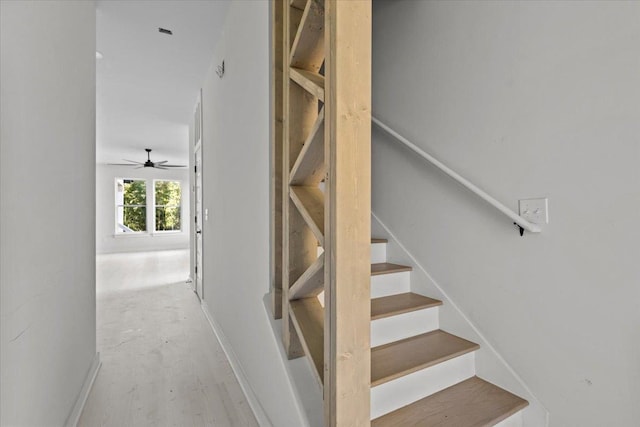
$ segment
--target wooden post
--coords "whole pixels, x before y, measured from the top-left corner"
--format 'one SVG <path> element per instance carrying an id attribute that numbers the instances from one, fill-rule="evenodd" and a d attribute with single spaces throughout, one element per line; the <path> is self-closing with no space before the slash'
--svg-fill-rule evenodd
<path id="1" fill-rule="evenodd" d="M 282 169 L 283 159 L 283 120 L 284 116 L 283 105 L 283 70 L 284 66 L 283 43 L 284 28 L 283 21 L 283 1 L 271 1 L 272 40 L 271 63 L 272 74 L 271 103 L 271 204 L 272 208 L 271 223 L 271 252 L 272 256 L 271 279 L 271 294 L 272 312 L 275 319 L 280 319 L 282 315 L 282 242 L 283 238 L 282 215 L 283 173 Z"/>
<path id="2" fill-rule="evenodd" d="M 284 35 L 290 34 L 284 38 L 283 54 L 286 64 L 283 68 L 283 84 L 285 121 L 283 128 L 284 141 L 283 158 L 283 185 L 282 210 L 283 214 L 282 289 L 282 325 L 284 346 L 289 358 L 302 357 L 304 353 L 302 344 L 290 317 L 289 289 L 295 282 L 313 263 L 317 258 L 317 239 L 292 201 L 289 183 L 291 170 L 300 153 L 318 115 L 317 98 L 290 79 L 289 57 L 292 44 L 303 12 L 290 4 L 289 0 L 283 0 L 284 15 Z"/>
<path id="3" fill-rule="evenodd" d="M 282 134 L 282 180 L 273 184 L 282 186 L 282 321 L 284 346 L 289 358 L 302 356 L 305 351 L 324 386 L 325 424 L 332 427 L 357 427 L 370 425 L 370 246 L 371 78 L 371 0 L 278 0 L 282 13 L 282 110 Z M 326 293 L 324 310 L 315 297 L 322 289 Z M 324 254 L 318 258 L 317 243 L 323 246 Z M 324 177 L 324 194 L 317 187 Z M 278 19 L 276 10 L 273 17 L 276 27 Z"/>
<path id="4" fill-rule="evenodd" d="M 324 380 L 325 425 L 335 427 L 370 426 L 370 322 L 371 156 L 371 0 L 325 0 L 325 160 L 328 172 L 325 187 L 325 364 Z"/>

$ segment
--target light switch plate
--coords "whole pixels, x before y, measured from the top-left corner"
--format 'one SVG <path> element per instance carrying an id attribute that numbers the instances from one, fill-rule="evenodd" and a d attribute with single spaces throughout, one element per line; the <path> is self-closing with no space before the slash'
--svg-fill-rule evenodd
<path id="1" fill-rule="evenodd" d="M 548 198 L 535 198 L 533 199 L 523 199 L 519 200 L 519 215 L 530 222 L 539 225 L 544 224 L 548 224 L 549 220 L 548 215 Z"/>
<path id="2" fill-rule="evenodd" d="M 207 221 L 208 221 L 208 218 L 209 212 L 207 207 L 204 211 L 204 220 Z"/>

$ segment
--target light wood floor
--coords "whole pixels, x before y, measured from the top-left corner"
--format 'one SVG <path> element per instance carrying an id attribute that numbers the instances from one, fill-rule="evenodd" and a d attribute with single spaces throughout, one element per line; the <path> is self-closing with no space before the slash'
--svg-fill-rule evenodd
<path id="1" fill-rule="evenodd" d="M 167 284 L 167 278 L 182 274 L 176 271 L 167 274 L 166 266 L 173 263 L 174 269 L 188 268 L 188 253 L 184 250 L 164 253 L 135 254 L 98 256 L 97 340 L 102 364 L 78 426 L 92 427 L 97 426 L 258 426 L 220 345 L 213 334 L 200 308 L 198 299 L 189 286 L 183 282 Z M 139 267 L 130 265 L 133 259 Z M 134 277 L 145 277 L 137 282 Z M 165 267 L 153 268 L 161 263 Z"/>

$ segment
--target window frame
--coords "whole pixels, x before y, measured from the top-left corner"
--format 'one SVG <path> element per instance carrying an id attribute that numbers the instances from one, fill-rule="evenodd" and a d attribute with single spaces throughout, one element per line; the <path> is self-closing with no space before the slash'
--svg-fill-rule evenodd
<path id="1" fill-rule="evenodd" d="M 175 234 L 184 232 L 183 227 L 184 222 L 183 219 L 183 191 L 182 180 L 176 179 L 170 179 L 158 178 L 153 180 L 152 188 L 151 190 L 152 194 L 153 208 L 151 214 L 147 213 L 148 216 L 151 215 L 151 221 L 153 225 L 152 230 L 152 234 L 158 234 L 162 235 L 167 234 Z M 180 214 L 180 229 L 176 230 L 156 230 L 156 210 L 158 206 L 165 207 L 178 207 Z M 180 189 L 180 198 L 179 205 L 158 205 L 156 202 L 156 182 L 176 182 Z"/>
<path id="2" fill-rule="evenodd" d="M 148 195 L 149 191 L 147 179 L 142 178 L 114 177 L 114 194 L 113 198 L 114 208 L 114 235 L 119 237 L 122 236 L 146 236 L 150 234 L 149 227 Z M 145 184 L 145 205 L 127 205 L 123 203 L 122 205 L 118 204 L 117 196 L 118 192 L 118 181 L 143 181 Z M 118 211 L 119 207 L 141 207 L 145 208 L 145 231 L 132 231 L 130 232 L 120 231 L 118 216 Z"/>

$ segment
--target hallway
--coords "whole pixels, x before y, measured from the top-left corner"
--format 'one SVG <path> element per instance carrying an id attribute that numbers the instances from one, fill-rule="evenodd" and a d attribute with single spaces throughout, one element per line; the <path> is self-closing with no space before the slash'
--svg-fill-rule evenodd
<path id="1" fill-rule="evenodd" d="M 188 272 L 188 250 L 97 255 L 97 346 L 101 356 L 102 364 L 78 426 L 257 426 L 256 421 L 223 351 L 208 323 L 190 286 L 184 282 Z"/>

